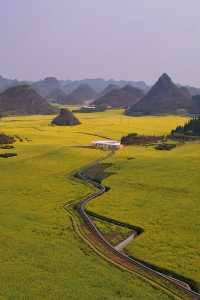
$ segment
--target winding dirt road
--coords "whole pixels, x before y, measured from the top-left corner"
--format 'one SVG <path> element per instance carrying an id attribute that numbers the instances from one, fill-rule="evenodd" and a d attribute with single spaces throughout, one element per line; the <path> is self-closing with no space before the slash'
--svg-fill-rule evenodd
<path id="1" fill-rule="evenodd" d="M 143 279 L 172 296 L 175 299 L 191 299 L 200 300 L 200 294 L 192 290 L 188 284 L 177 279 L 157 271 L 142 263 L 136 259 L 128 256 L 128 255 L 121 251 L 121 247 L 116 248 L 108 241 L 98 229 L 92 220 L 85 207 L 87 203 L 100 196 L 106 192 L 106 187 L 99 183 L 87 177 L 86 172 L 89 168 L 96 166 L 96 165 L 113 154 L 109 154 L 103 159 L 98 161 L 93 164 L 79 170 L 74 176 L 77 177 L 87 183 L 95 189 L 95 192 L 82 198 L 78 203 L 66 204 L 65 208 L 70 213 L 74 228 L 81 238 L 95 250 L 99 254 L 108 261 L 121 268 L 136 274 Z M 84 224 L 86 230 L 82 229 L 82 224 Z M 122 242 L 127 244 L 127 240 Z M 120 245 L 124 248 L 125 244 Z M 133 239 L 132 236 L 127 239 Z"/>

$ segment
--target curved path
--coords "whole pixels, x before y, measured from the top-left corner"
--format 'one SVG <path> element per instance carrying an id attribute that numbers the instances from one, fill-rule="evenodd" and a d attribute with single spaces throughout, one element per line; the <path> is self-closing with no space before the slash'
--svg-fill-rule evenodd
<path id="1" fill-rule="evenodd" d="M 74 176 L 86 182 L 94 187 L 96 191 L 82 198 L 78 203 L 74 204 L 66 204 L 65 209 L 69 211 L 69 207 L 75 229 L 82 239 L 88 243 L 94 250 L 96 249 L 98 253 L 111 262 L 116 265 L 130 272 L 134 272 L 136 274 L 140 277 L 166 292 L 170 295 L 174 297 L 174 299 L 191 299 L 200 300 L 200 294 L 190 289 L 189 285 L 177 279 L 164 274 L 155 270 L 140 262 L 136 259 L 131 257 L 117 249 L 107 241 L 103 235 L 98 229 L 90 217 L 89 213 L 85 208 L 86 204 L 92 200 L 100 196 L 106 192 L 106 187 L 96 181 L 92 180 L 87 177 L 86 172 L 88 169 L 111 156 L 113 154 L 109 154 L 103 159 L 98 160 L 97 162 L 79 170 Z M 80 223 L 84 221 L 85 231 L 84 233 L 81 229 Z"/>

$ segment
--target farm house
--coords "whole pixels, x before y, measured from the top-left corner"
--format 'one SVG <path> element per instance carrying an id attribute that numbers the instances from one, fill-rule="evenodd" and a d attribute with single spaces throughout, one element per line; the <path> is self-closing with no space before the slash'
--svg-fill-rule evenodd
<path id="1" fill-rule="evenodd" d="M 121 148 L 122 146 L 120 142 L 119 141 L 107 140 L 99 140 L 101 141 L 96 141 L 92 142 L 92 146 L 95 148 L 100 148 L 106 150 L 117 150 Z"/>

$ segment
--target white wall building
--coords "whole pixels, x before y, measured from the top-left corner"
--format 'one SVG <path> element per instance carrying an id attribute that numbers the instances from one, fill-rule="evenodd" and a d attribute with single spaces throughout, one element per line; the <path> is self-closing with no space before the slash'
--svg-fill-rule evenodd
<path id="1" fill-rule="evenodd" d="M 122 148 L 122 146 L 120 142 L 119 141 L 107 140 L 101 140 L 99 141 L 93 141 L 92 144 L 93 147 L 102 149 L 107 150 L 117 150 L 121 148 Z"/>

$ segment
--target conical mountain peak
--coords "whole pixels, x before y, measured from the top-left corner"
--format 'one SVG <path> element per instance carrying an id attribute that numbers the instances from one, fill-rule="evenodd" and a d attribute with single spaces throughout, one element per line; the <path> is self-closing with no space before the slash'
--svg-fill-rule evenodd
<path id="1" fill-rule="evenodd" d="M 60 113 L 57 117 L 52 120 L 51 124 L 53 125 L 64 126 L 68 126 L 79 125 L 80 123 L 80 122 L 74 115 L 71 111 L 65 108 L 66 109 L 62 109 L 61 108 Z"/>
<path id="2" fill-rule="evenodd" d="M 171 78 L 170 78 L 168 74 L 165 73 L 158 79 L 157 84 L 158 85 L 162 85 L 166 86 L 173 85 L 175 84 L 173 83 Z"/>
<path id="3" fill-rule="evenodd" d="M 171 80 L 170 76 L 166 73 L 163 73 L 160 78 L 160 79 L 167 80 L 171 81 Z"/>
<path id="4" fill-rule="evenodd" d="M 58 110 L 52 106 L 47 102 L 45 98 L 41 97 L 30 85 L 22 85 L 18 86 L 10 87 L 2 93 L 0 95 L 0 111 L 2 115 L 22 115 L 43 114 L 53 114 Z"/>
<path id="5" fill-rule="evenodd" d="M 177 86 L 166 73 L 164 73 L 146 95 L 137 103 L 130 108 L 126 113 L 130 115 L 139 114 L 174 114 L 185 111 L 189 110 L 191 106 L 191 98 L 190 94 L 185 92 Z"/>

